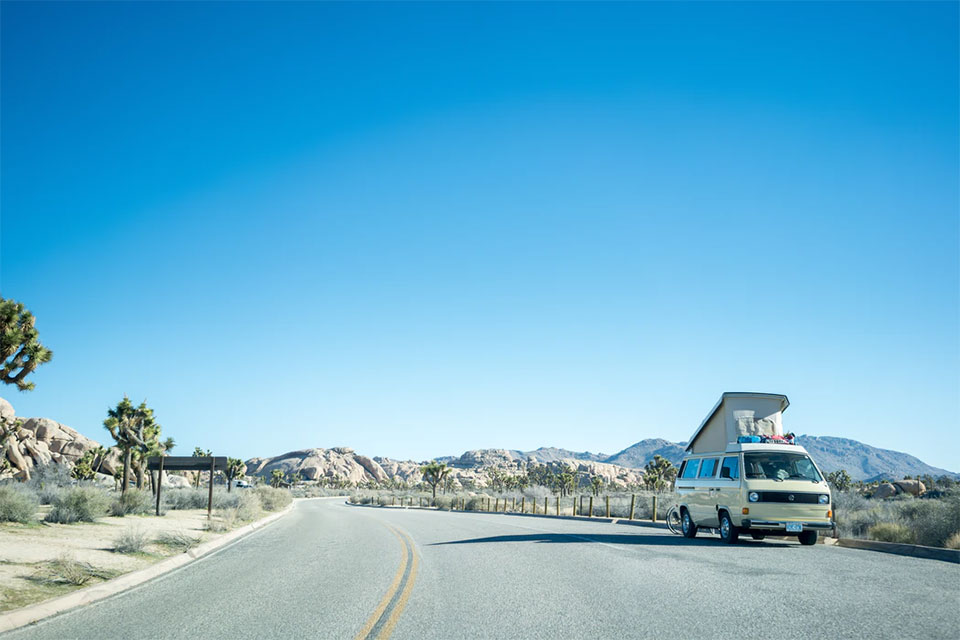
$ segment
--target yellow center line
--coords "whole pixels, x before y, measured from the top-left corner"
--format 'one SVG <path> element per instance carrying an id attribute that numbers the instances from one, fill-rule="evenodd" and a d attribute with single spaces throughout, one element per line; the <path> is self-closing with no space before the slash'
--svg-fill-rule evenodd
<path id="1" fill-rule="evenodd" d="M 418 563 L 418 558 L 415 545 L 408 535 L 404 532 L 403 536 L 407 539 L 412 557 L 412 563 L 409 576 L 402 592 L 392 611 L 390 616 L 384 625 L 380 634 L 377 640 L 388 640 L 394 629 L 406 605 L 410 595 L 416 578 Z"/>
<path id="2" fill-rule="evenodd" d="M 388 525 L 384 525 L 398 538 L 403 548 L 402 553 L 402 562 L 391 584 L 383 598 L 360 632 L 355 636 L 355 640 L 364 640 L 373 628 L 393 597 L 399 586 L 408 564 L 408 556 L 405 541 L 397 531 Z M 416 565 L 416 558 L 414 554 L 414 568 Z"/>

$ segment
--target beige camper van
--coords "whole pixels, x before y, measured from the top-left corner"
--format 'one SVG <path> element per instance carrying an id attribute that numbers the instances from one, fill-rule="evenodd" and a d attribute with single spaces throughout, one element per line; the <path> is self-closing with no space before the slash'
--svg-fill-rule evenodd
<path id="1" fill-rule="evenodd" d="M 797 536 L 802 545 L 816 544 L 819 532 L 833 530 L 831 494 L 825 478 L 804 448 L 792 443 L 792 437 L 784 437 L 781 419 L 789 403 L 786 396 L 777 394 L 728 392 L 723 395 L 690 439 L 676 479 L 682 530 L 685 537 L 694 538 L 700 529 L 717 529 L 723 542 L 735 543 L 742 533 L 761 541 L 766 535 Z"/>

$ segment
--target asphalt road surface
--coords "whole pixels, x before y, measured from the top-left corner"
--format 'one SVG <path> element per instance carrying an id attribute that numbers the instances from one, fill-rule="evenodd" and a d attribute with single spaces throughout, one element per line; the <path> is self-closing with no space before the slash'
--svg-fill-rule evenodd
<path id="1" fill-rule="evenodd" d="M 960 564 L 825 546 L 802 547 L 794 541 L 743 541 L 735 546 L 724 545 L 712 534 L 690 541 L 658 528 L 503 515 L 351 507 L 338 500 L 300 501 L 290 515 L 203 559 L 119 595 L 1 636 L 3 640 L 49 639 L 322 638 L 468 639 L 473 638 L 818 638 L 960 638 Z"/>

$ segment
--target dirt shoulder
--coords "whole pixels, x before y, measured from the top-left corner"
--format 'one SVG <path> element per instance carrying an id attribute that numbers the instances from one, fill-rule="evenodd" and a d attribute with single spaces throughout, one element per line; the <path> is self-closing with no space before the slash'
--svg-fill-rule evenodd
<path id="1" fill-rule="evenodd" d="M 160 517 L 148 516 L 103 517 L 92 523 L 64 524 L 39 523 L 35 524 L 0 523 L 0 612 L 5 612 L 25 606 L 149 566 L 160 560 L 184 552 L 186 547 L 175 544 L 161 544 L 156 540 L 173 538 L 186 544 L 208 542 L 223 534 L 209 532 L 206 510 L 195 509 L 171 511 Z M 148 541 L 141 551 L 134 553 L 120 553 L 114 550 L 118 536 L 138 532 Z M 222 522 L 214 515 L 214 523 Z"/>

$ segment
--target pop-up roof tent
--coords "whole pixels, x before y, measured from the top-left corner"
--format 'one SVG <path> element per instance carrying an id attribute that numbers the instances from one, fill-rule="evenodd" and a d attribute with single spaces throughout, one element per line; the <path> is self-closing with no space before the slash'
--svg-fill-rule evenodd
<path id="1" fill-rule="evenodd" d="M 777 394 L 738 392 L 725 392 L 717 403 L 700 425 L 686 446 L 688 452 L 696 453 L 724 451 L 728 443 L 736 443 L 739 436 L 750 435 L 783 435 L 781 416 L 790 404 L 786 395 Z"/>

